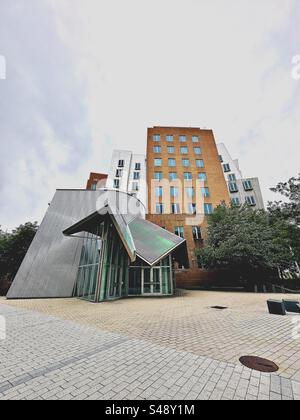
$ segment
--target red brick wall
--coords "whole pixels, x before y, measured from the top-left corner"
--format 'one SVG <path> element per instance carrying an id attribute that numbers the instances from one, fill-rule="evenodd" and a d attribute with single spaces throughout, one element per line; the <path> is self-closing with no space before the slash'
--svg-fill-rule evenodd
<path id="1" fill-rule="evenodd" d="M 210 203 L 215 207 L 222 202 L 230 203 L 229 196 L 213 132 L 212 130 L 204 130 L 197 128 L 159 127 L 148 128 L 147 149 L 147 171 L 148 193 L 148 214 L 147 219 L 163 227 L 174 233 L 175 226 L 184 226 L 184 235 L 187 242 L 189 261 L 191 269 L 189 273 L 178 277 L 178 281 L 182 283 L 186 279 L 201 281 L 201 279 L 208 276 L 201 270 L 193 271 L 197 266 L 197 261 L 195 255 L 195 248 L 202 245 L 195 243 L 192 233 L 192 226 L 186 225 L 186 218 L 191 216 L 184 214 L 175 215 L 171 214 L 153 214 L 157 200 L 155 196 L 151 191 L 151 182 L 154 178 L 154 172 L 158 171 L 163 173 L 163 178 L 169 179 L 169 172 L 177 172 L 178 179 L 184 182 L 184 172 L 191 172 L 193 180 L 191 186 L 196 187 L 196 179 L 198 179 L 198 172 L 205 172 L 207 176 L 207 181 L 204 185 L 209 188 L 210 194 L 209 198 L 204 198 L 204 202 Z M 205 240 L 207 222 L 206 218 L 199 224 Z M 162 158 L 162 168 L 154 168 L 154 158 Z M 189 158 L 190 162 L 190 167 L 185 169 L 182 165 L 182 158 Z M 176 168 L 168 167 L 168 158 L 172 158 L 176 159 Z M 188 155 L 182 155 L 180 151 L 180 146 L 187 146 L 189 150 Z M 203 159 L 205 167 L 201 168 L 196 167 L 196 159 Z M 174 135 L 174 142 L 166 142 L 165 135 Z M 160 142 L 153 142 L 153 134 L 159 134 L 161 138 Z M 167 146 L 174 146 L 175 150 L 175 154 L 168 154 Z M 161 146 L 161 154 L 154 153 L 153 146 Z M 201 147 L 201 155 L 194 155 L 194 147 Z M 182 144 L 179 140 L 179 135 L 185 135 L 188 140 Z M 199 136 L 199 143 L 192 143 L 192 135 Z M 171 202 L 175 201 L 171 197 Z M 162 198 L 159 202 L 163 202 Z"/>
<path id="2" fill-rule="evenodd" d="M 90 176 L 87 182 L 86 188 L 87 190 L 91 190 L 94 183 L 97 183 L 102 180 L 106 180 L 108 176 L 109 175 L 105 174 L 91 172 L 90 175 Z"/>

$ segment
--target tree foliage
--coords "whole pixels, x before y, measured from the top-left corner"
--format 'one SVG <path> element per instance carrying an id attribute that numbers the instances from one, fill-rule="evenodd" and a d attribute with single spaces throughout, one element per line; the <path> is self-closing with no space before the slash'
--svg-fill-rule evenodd
<path id="1" fill-rule="evenodd" d="M 21 225 L 15 229 L 10 233 L 3 232 L 0 228 L 0 283 L 4 278 L 7 279 L 12 280 L 15 276 L 20 266 L 31 243 L 36 233 L 38 227 L 37 222 L 32 223 L 28 222 L 22 225 Z"/>
<path id="2" fill-rule="evenodd" d="M 290 248 L 292 242 L 290 236 L 290 225 L 283 219 L 274 217 L 264 210 L 254 210 L 246 205 L 240 208 L 222 205 L 217 208 L 214 213 L 209 217 L 208 226 L 208 235 L 207 246 L 197 251 L 205 268 L 226 268 L 238 272 L 240 276 L 246 279 L 250 279 L 258 273 L 268 275 L 273 275 L 279 268 L 283 269 L 293 269 L 294 263 Z"/>
<path id="3" fill-rule="evenodd" d="M 282 201 L 276 201 L 268 203 L 268 210 L 273 216 L 282 218 L 299 227 L 300 225 L 300 173 L 297 178 L 293 177 L 286 182 L 277 183 L 279 184 L 274 188 L 271 188 L 271 192 L 272 191 L 280 194 L 288 200 Z"/>

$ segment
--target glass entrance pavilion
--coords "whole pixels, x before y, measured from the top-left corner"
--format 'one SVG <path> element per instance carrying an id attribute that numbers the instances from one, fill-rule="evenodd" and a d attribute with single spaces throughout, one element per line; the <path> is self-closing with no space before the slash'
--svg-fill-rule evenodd
<path id="1" fill-rule="evenodd" d="M 174 256 L 187 260 L 185 240 L 138 216 L 122 215 L 115 209 L 113 212 L 108 204 L 104 211 L 96 212 L 67 229 L 63 233 L 68 236 L 80 237 L 83 242 L 77 278 L 72 295 L 93 302 L 100 302 L 117 299 L 128 296 L 164 296 L 173 295 L 175 287 L 175 281 L 172 268 Z"/>

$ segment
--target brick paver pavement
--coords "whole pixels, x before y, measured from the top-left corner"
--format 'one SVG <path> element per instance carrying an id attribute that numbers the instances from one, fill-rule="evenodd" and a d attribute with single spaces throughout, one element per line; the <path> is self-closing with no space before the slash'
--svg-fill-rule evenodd
<path id="1" fill-rule="evenodd" d="M 0 315 L 5 315 L 7 322 L 7 340 L 0 340 L 0 399 L 88 399 L 286 399 L 300 399 L 300 341 L 292 337 L 293 321 L 300 315 L 281 317 L 268 315 L 265 303 L 268 295 L 196 292 L 187 292 L 182 296 L 173 298 L 127 299 L 99 304 L 93 304 L 75 299 L 12 301 L 0 300 Z M 239 357 L 250 354 L 269 358 L 281 367 L 277 374 L 262 374 L 243 367 L 238 361 Z M 229 306 L 225 311 L 210 309 L 214 305 Z"/>

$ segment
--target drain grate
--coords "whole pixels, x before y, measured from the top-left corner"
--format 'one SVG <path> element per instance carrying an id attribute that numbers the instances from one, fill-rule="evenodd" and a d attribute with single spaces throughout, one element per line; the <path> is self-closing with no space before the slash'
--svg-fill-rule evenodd
<path id="1" fill-rule="evenodd" d="M 216 309 L 221 310 L 227 309 L 227 307 L 221 306 L 211 306 L 212 309 Z"/>
<path id="2" fill-rule="evenodd" d="M 251 369 L 256 370 L 261 372 L 265 372 L 269 373 L 278 371 L 279 367 L 273 362 L 269 360 L 254 356 L 244 356 L 239 359 L 239 360 L 243 365 Z"/>

